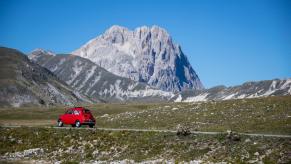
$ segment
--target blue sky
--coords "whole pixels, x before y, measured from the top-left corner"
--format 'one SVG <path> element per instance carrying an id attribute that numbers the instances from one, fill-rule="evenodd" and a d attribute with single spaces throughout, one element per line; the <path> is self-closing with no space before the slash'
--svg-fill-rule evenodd
<path id="1" fill-rule="evenodd" d="M 150 26 L 157 25 L 166 29 L 170 34 L 175 42 L 179 43 L 202 81 L 207 88 L 217 85 L 237 85 L 249 81 L 291 77 L 291 0 L 285 0 L 175 0 L 95 0 L 0 0 L 0 45 L 18 49 L 26 53 L 36 48 L 43 48 L 59 53 L 68 53 L 78 48 L 89 40 L 103 33 L 106 29 L 115 24 L 127 27 L 131 29 L 144 25 Z"/>

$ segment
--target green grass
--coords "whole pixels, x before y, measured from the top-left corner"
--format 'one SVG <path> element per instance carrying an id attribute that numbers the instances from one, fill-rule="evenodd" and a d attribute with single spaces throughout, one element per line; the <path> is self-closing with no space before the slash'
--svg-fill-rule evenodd
<path id="1" fill-rule="evenodd" d="M 174 103 L 152 104 L 97 104 L 89 106 L 88 107 L 92 112 L 96 119 L 98 127 L 117 128 L 134 128 L 157 129 L 171 129 L 175 130 L 178 124 L 189 126 L 191 130 L 208 131 L 220 131 L 224 132 L 229 129 L 240 132 L 258 133 L 291 134 L 291 96 L 285 96 L 283 97 L 272 97 L 251 99 L 233 100 L 215 102 L 193 103 Z M 32 108 L 10 109 L 0 109 L 0 124 L 35 125 L 54 125 L 59 115 L 64 113 L 66 107 L 56 107 L 52 108 Z"/>
<path id="2" fill-rule="evenodd" d="M 33 107 L 11 108 L 0 108 L 0 120 L 30 120 L 37 119 L 35 120 L 44 119 L 49 119 L 47 120 L 55 119 L 61 114 L 63 114 L 69 107 L 64 106 L 60 106 L 58 107 L 48 107 L 50 108 L 42 107 Z M 101 116 L 104 114 L 117 114 L 127 112 L 133 112 L 150 109 L 156 106 L 161 105 L 159 104 L 94 104 L 96 105 L 84 106 L 90 109 L 94 115 L 95 116 Z"/>
<path id="3" fill-rule="evenodd" d="M 274 97 L 253 99 L 237 100 L 233 100 L 217 102 L 195 103 L 196 104 L 186 103 L 176 103 L 165 105 L 166 104 L 156 106 L 150 110 L 146 110 L 135 112 L 116 114 L 112 114 L 106 117 L 101 117 L 97 116 L 97 124 L 102 127 L 127 128 L 136 128 L 159 129 L 176 129 L 178 124 L 185 125 L 191 128 L 191 130 L 208 131 L 225 131 L 229 129 L 240 132 L 263 133 L 286 134 L 291 134 L 291 96 L 287 97 Z"/>
<path id="4" fill-rule="evenodd" d="M 63 114 L 67 107 L 39 108 L 26 107 L 18 109 L 0 109 L 0 124 L 9 124 L 41 126 L 39 127 L 31 128 L 26 127 L 13 129 L 5 128 L 0 128 L 0 163 L 7 162 L 11 162 L 5 155 L 34 148 L 42 148 L 45 152 L 44 154 L 32 156 L 24 159 L 29 161 L 30 159 L 49 161 L 59 161 L 66 163 L 85 161 L 90 163 L 95 160 L 108 161 L 133 160 L 136 162 L 159 159 L 168 160 L 173 160 L 177 162 L 196 160 L 211 162 L 245 163 L 257 160 L 267 163 L 290 163 L 291 140 L 286 138 L 258 137 L 241 136 L 241 141 L 233 141 L 226 139 L 225 135 L 191 135 L 184 137 L 180 137 L 173 133 L 118 131 L 85 130 L 49 129 L 40 127 L 46 125 L 54 125 L 59 114 Z M 239 132 L 284 134 L 291 134 L 291 96 L 274 97 L 214 102 L 194 103 L 133 104 L 96 104 L 89 106 L 97 121 L 97 127 L 120 128 L 165 129 L 175 130 L 178 124 L 189 126 L 191 130 L 208 131 L 219 131 L 224 132 L 229 129 Z M 20 158 L 19 163 L 25 158 Z M 18 162 L 14 158 L 13 163 Z"/>

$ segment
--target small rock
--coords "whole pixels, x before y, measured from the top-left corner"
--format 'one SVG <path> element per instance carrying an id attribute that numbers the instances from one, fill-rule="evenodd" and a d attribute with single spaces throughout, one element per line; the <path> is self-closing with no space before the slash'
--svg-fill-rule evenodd
<path id="1" fill-rule="evenodd" d="M 240 136 L 236 134 L 234 136 L 233 134 L 232 140 L 235 141 L 240 141 Z"/>
<path id="2" fill-rule="evenodd" d="M 259 156 L 259 153 L 257 152 L 254 153 L 255 156 Z"/>
<path id="3" fill-rule="evenodd" d="M 96 150 L 92 152 L 92 154 L 95 158 L 96 157 L 99 155 L 99 152 L 96 148 Z"/>
<path id="4" fill-rule="evenodd" d="M 251 141 L 248 137 L 245 141 L 245 143 L 247 143 L 251 142 Z"/>
<path id="5" fill-rule="evenodd" d="M 107 114 L 105 114 L 100 117 L 102 118 L 110 116 Z"/>
<path id="6" fill-rule="evenodd" d="M 226 137 L 228 140 L 235 141 L 240 141 L 240 136 L 239 135 L 235 133 L 230 130 L 227 130 L 227 134 Z"/>
<path id="7" fill-rule="evenodd" d="M 191 132 L 189 128 L 188 127 L 184 127 L 179 124 L 178 123 L 177 130 L 177 135 L 180 136 L 181 135 L 186 136 L 191 134 Z"/>

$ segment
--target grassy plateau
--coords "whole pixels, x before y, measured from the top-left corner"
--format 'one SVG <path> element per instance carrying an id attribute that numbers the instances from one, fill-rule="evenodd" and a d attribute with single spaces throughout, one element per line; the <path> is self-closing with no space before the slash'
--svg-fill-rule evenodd
<path id="1" fill-rule="evenodd" d="M 107 128 L 162 129 L 176 130 L 178 125 L 185 126 L 194 131 L 207 131 L 224 132 L 231 130 L 236 132 L 291 135 L 291 96 L 282 97 L 271 97 L 263 98 L 191 103 L 129 104 L 97 104 L 86 106 L 91 110 L 97 121 L 97 129 L 89 130 L 85 128 L 75 129 L 57 129 L 45 128 L 45 126 L 55 126 L 58 115 L 63 114 L 68 107 L 57 107 L 43 108 L 39 107 L 7 108 L 0 109 L 1 136 L 0 141 L 0 161 L 9 163 L 26 162 L 40 162 L 44 163 L 59 162 L 65 163 L 76 162 L 90 163 L 97 162 L 101 163 L 114 162 L 134 163 L 138 162 L 167 163 L 191 162 L 206 163 L 213 162 L 242 163 L 291 163 L 291 138 L 239 136 L 235 141 L 225 134 L 215 135 L 198 135 L 178 136 L 174 133 L 160 132 L 109 131 L 98 130 L 98 127 Z M 7 125 L 19 125 L 24 126 L 19 128 L 6 128 Z"/>

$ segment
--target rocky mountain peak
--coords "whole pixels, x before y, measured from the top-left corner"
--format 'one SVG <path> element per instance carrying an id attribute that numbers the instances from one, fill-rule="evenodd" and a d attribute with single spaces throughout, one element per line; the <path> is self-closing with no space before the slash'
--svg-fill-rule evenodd
<path id="1" fill-rule="evenodd" d="M 31 54 L 35 53 L 36 54 L 45 54 L 55 56 L 56 55 L 53 51 L 47 50 L 41 48 L 38 48 L 34 49 L 31 53 Z"/>
<path id="2" fill-rule="evenodd" d="M 90 41 L 72 53 L 72 54 L 87 58 L 110 72 L 120 76 L 129 78 L 136 81 L 148 83 L 150 85 L 166 91 L 180 91 L 186 89 L 202 89 L 203 86 L 194 70 L 191 66 L 187 58 L 183 53 L 180 46 L 177 44 L 173 43 L 172 39 L 166 30 L 158 26 L 149 27 L 145 26 L 139 27 L 132 31 L 124 27 L 114 25 L 103 34 Z"/>
<path id="3" fill-rule="evenodd" d="M 105 33 L 115 33 L 119 32 L 130 31 L 125 27 L 117 25 L 114 25 L 112 26 L 107 30 L 106 31 Z"/>
<path id="4" fill-rule="evenodd" d="M 153 35 L 153 37 L 160 38 L 171 38 L 169 34 L 165 29 L 155 25 L 151 27 L 151 32 Z"/>
<path id="5" fill-rule="evenodd" d="M 166 30 L 158 26 L 155 25 L 151 27 L 145 26 L 139 27 L 134 30 L 134 34 L 140 39 L 145 40 L 157 40 L 167 42 L 169 39 L 170 41 L 172 40 L 170 36 Z"/>
<path id="6" fill-rule="evenodd" d="M 40 48 L 36 48 L 38 49 L 34 49 L 30 54 L 28 57 L 29 57 L 29 59 L 33 60 L 40 57 L 44 55 L 52 56 L 56 56 L 57 55 L 53 52 L 48 50 L 45 50 Z"/>

